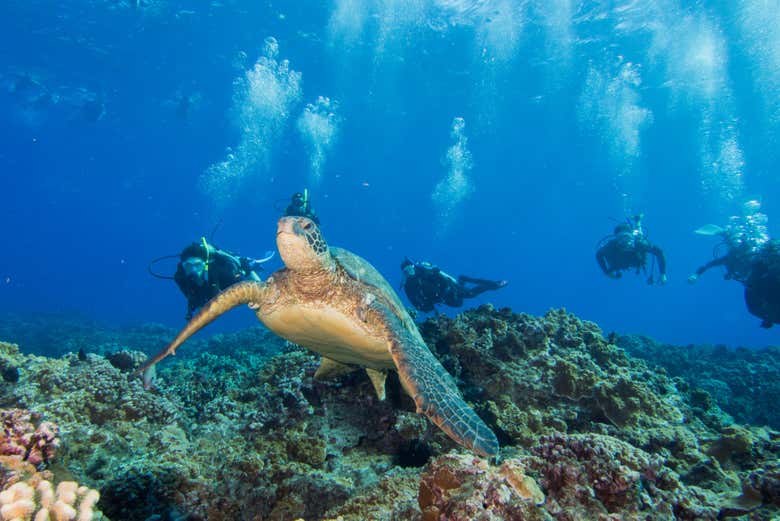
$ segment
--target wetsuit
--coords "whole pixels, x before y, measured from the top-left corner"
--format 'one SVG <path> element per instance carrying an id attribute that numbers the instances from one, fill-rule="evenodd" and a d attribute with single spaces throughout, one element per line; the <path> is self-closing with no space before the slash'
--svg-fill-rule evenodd
<path id="1" fill-rule="evenodd" d="M 194 311 L 201 307 L 227 287 L 245 278 L 260 279 L 250 268 L 251 259 L 243 257 L 238 257 L 219 249 L 211 247 L 207 250 L 203 244 L 193 243 L 182 252 L 174 277 L 175 282 L 187 299 L 187 318 L 189 319 Z M 201 259 L 206 264 L 206 280 L 201 286 L 196 280 L 187 275 L 183 266 L 183 262 L 193 258 Z"/>
<path id="2" fill-rule="evenodd" d="M 744 296 L 747 307 L 750 313 L 762 319 L 761 327 L 768 328 L 775 324 L 780 322 L 780 243 L 767 243 L 756 256 L 751 266 L 750 275 L 745 282 L 745 291 Z"/>
<path id="3" fill-rule="evenodd" d="M 486 291 L 498 289 L 506 285 L 506 281 L 493 281 L 462 276 L 457 279 L 442 271 L 438 267 L 426 262 L 418 262 L 412 265 L 413 269 L 412 274 L 407 274 L 403 282 L 403 288 L 412 305 L 417 309 L 424 312 L 431 312 L 436 304 L 443 304 L 453 307 L 461 307 L 465 298 L 472 298 Z M 470 288 L 467 284 L 471 284 Z"/>
<path id="4" fill-rule="evenodd" d="M 646 267 L 648 254 L 653 255 L 658 263 L 659 272 L 662 277 L 666 275 L 666 262 L 664 253 L 659 247 L 652 244 L 643 235 L 635 236 L 630 232 L 622 232 L 612 238 L 597 251 L 596 259 L 601 270 L 607 275 L 613 278 L 618 278 L 621 271 L 634 268 L 638 272 Z"/>
<path id="5" fill-rule="evenodd" d="M 743 283 L 750 277 L 753 255 L 748 249 L 736 247 L 738 248 L 730 248 L 726 254 L 711 261 L 703 265 L 696 270 L 696 277 L 700 276 L 708 270 L 714 267 L 721 266 L 725 267 L 726 271 L 724 278 L 728 280 L 736 280 Z"/>
<path id="6" fill-rule="evenodd" d="M 299 216 L 308 218 L 314 222 L 314 223 L 319 225 L 320 223 L 315 211 L 311 208 L 309 204 L 302 201 L 298 202 L 294 200 L 287 207 L 284 214 L 286 216 Z"/>

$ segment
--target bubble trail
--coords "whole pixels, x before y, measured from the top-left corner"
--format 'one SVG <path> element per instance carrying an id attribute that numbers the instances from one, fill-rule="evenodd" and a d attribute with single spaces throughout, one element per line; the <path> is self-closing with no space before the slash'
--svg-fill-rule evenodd
<path id="1" fill-rule="evenodd" d="M 234 125 L 240 134 L 236 147 L 228 148 L 224 159 L 212 165 L 200 177 L 200 188 L 219 205 L 230 199 L 239 189 L 248 176 L 265 174 L 268 170 L 271 154 L 284 129 L 290 113 L 301 98 L 301 73 L 292 70 L 288 60 L 277 61 L 279 47 L 275 38 L 269 37 L 264 40 L 263 54 L 252 67 L 234 81 L 233 112 Z"/>
<path id="2" fill-rule="evenodd" d="M 307 104 L 297 121 L 297 127 L 306 147 L 309 156 L 311 181 L 317 184 L 321 179 L 323 166 L 329 153 L 337 141 L 339 130 L 340 119 L 338 115 L 338 103 L 334 100 L 320 96 L 315 103 Z"/>
<path id="3" fill-rule="evenodd" d="M 435 207 L 440 230 L 446 231 L 456 216 L 457 210 L 463 201 L 474 190 L 468 175 L 473 166 L 472 155 L 468 147 L 468 139 L 465 134 L 465 119 L 457 116 L 453 121 L 450 134 L 454 142 L 448 149 L 443 160 L 448 169 L 447 175 L 437 183 L 431 196 Z"/>

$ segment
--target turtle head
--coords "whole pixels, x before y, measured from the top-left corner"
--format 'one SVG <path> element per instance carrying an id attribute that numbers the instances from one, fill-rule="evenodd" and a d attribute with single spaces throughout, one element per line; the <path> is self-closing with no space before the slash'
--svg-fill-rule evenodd
<path id="1" fill-rule="evenodd" d="M 277 246 L 281 257 L 286 267 L 293 271 L 306 271 L 315 270 L 327 265 L 330 255 L 328 247 L 318 226 L 309 218 L 297 216 L 287 216 L 281 218 L 278 223 L 277 234 Z"/>

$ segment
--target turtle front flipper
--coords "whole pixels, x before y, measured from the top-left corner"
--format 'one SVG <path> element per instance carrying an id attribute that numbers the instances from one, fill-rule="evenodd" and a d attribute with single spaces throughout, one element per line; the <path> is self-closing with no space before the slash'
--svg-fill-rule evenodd
<path id="1" fill-rule="evenodd" d="M 190 337 L 223 314 L 239 305 L 246 304 L 259 306 L 266 294 L 267 284 L 253 281 L 248 281 L 235 284 L 224 290 L 211 300 L 193 317 L 168 346 L 141 366 L 137 372 L 144 374 L 144 383 L 148 387 L 156 364 L 170 355 L 175 355 L 175 350 Z"/>
<path id="2" fill-rule="evenodd" d="M 464 401 L 452 378 L 430 351 L 418 333 L 403 329 L 392 336 L 390 343 L 390 350 L 403 386 L 413 399 L 417 407 L 417 412 L 425 415 L 455 441 L 482 456 L 493 456 L 499 453 L 499 443 L 494 433 Z"/>

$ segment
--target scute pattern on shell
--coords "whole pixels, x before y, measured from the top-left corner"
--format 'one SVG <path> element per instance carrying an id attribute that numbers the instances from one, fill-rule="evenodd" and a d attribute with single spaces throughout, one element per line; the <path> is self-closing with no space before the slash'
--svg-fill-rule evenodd
<path id="1" fill-rule="evenodd" d="M 406 311 L 395 291 L 381 274 L 367 261 L 361 257 L 353 253 L 338 247 L 331 247 L 330 252 L 336 262 L 351 278 L 372 288 L 378 290 L 375 296 L 387 300 L 391 306 L 393 312 L 400 320 L 405 328 L 416 327 Z"/>

